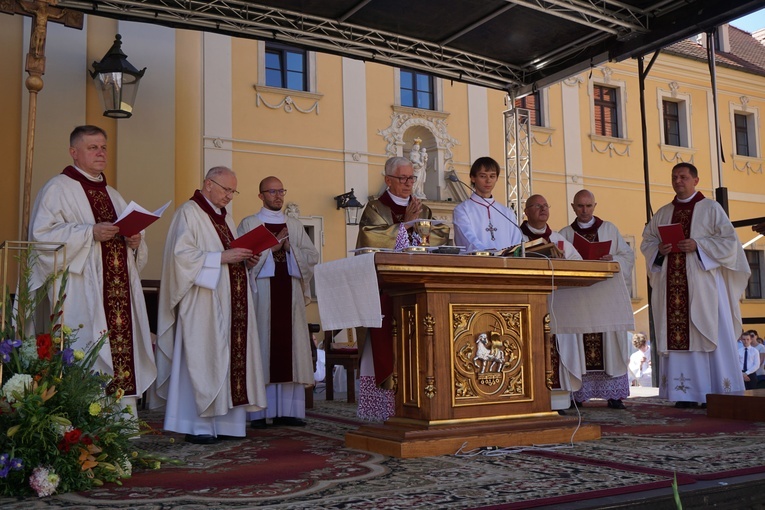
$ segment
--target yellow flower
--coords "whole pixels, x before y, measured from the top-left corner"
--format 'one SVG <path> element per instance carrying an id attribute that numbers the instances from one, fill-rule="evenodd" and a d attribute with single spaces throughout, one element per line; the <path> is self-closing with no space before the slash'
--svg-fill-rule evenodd
<path id="1" fill-rule="evenodd" d="M 100 413 L 102 409 L 100 404 L 95 402 L 90 404 L 89 409 L 89 414 L 92 416 L 96 416 Z"/>
<path id="2" fill-rule="evenodd" d="M 85 355 L 84 351 L 80 350 L 75 350 L 74 353 L 74 359 L 77 361 L 81 361 L 85 356 Z"/>
<path id="3" fill-rule="evenodd" d="M 119 402 L 123 397 L 125 393 L 124 389 L 120 388 L 119 388 L 115 391 L 114 395 L 117 402 L 118 401 Z"/>
<path id="4" fill-rule="evenodd" d="M 72 330 L 69 326 L 65 325 L 63 325 L 62 328 L 63 333 L 68 336 L 69 336 L 72 334 Z"/>

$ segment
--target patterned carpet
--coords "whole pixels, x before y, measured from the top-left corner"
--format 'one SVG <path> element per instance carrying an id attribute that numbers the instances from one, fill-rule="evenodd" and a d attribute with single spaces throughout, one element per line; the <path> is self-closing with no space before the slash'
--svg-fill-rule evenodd
<path id="1" fill-rule="evenodd" d="M 343 448 L 343 434 L 358 427 L 354 406 L 338 401 L 317 401 L 305 428 L 273 427 L 263 430 L 249 430 L 247 439 L 226 441 L 210 446 L 186 444 L 181 435 L 169 433 L 142 436 L 135 445 L 154 453 L 183 461 L 182 465 L 163 464 L 162 469 L 137 471 L 121 486 L 111 484 L 89 492 L 20 501 L 0 499 L 0 508 L 135 509 L 205 509 L 209 508 L 322 509 L 523 509 L 669 487 L 675 471 L 680 485 L 689 485 L 698 481 L 725 478 L 745 473 L 765 472 L 760 453 L 751 444 L 765 442 L 765 424 L 707 418 L 701 409 L 675 410 L 670 404 L 653 397 L 629 399 L 627 411 L 607 410 L 604 402 L 590 402 L 581 409 L 582 421 L 602 425 L 603 439 L 550 447 L 477 452 L 473 455 L 455 455 L 405 460 Z M 144 412 L 141 417 L 157 426 L 162 423 L 162 414 Z"/>

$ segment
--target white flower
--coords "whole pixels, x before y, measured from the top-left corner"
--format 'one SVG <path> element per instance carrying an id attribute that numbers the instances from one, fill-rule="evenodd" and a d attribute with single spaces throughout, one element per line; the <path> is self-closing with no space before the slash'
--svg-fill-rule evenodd
<path id="1" fill-rule="evenodd" d="M 32 376 L 28 374 L 15 374 L 4 384 L 0 393 L 3 397 L 4 395 L 10 404 L 16 401 L 15 397 L 13 395 L 14 391 L 20 394 L 24 394 L 27 388 L 31 386 L 32 382 Z"/>
<path id="2" fill-rule="evenodd" d="M 56 490 L 60 481 L 60 477 L 50 468 L 42 467 L 38 467 L 34 469 L 29 481 L 30 486 L 35 490 L 39 497 L 51 496 Z"/>

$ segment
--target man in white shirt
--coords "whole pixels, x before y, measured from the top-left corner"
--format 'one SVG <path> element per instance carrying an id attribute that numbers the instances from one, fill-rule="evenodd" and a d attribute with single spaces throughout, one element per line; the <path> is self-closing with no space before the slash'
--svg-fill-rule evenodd
<path id="1" fill-rule="evenodd" d="M 743 376 L 744 385 L 746 389 L 755 389 L 757 385 L 757 379 L 756 372 L 761 367 L 759 351 L 752 345 L 752 336 L 747 332 L 742 335 L 741 338 L 743 344 L 738 351 L 739 363 Z"/>

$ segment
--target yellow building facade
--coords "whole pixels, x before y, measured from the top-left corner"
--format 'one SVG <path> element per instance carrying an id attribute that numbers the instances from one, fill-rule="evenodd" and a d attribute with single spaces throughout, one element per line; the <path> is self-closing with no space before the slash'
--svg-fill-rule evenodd
<path id="1" fill-rule="evenodd" d="M 190 197 L 209 167 L 226 164 L 237 173 L 239 192 L 231 211 L 236 222 L 260 209 L 257 184 L 266 176 L 277 175 L 288 190 L 285 201 L 294 204 L 320 251 L 322 262 L 346 257 L 355 245 L 357 226 L 348 226 L 333 197 L 352 189 L 363 204 L 383 190 L 383 164 L 390 155 L 408 155 L 415 138 L 421 139 L 429 160 L 425 191 L 437 217 L 447 220 L 462 195 L 445 177 L 453 169 L 465 183 L 472 160 L 488 155 L 505 164 L 504 112 L 510 106 L 504 92 L 433 78 L 434 109 L 419 109 L 401 105 L 401 71 L 392 67 L 307 51 L 307 90 L 284 89 L 266 84 L 265 42 L 87 16 L 82 31 L 51 24 L 47 40 L 45 86 L 39 96 L 32 194 L 68 164 L 68 135 L 74 126 L 86 123 L 101 125 L 109 134 L 108 180 L 124 197 L 152 210 L 173 199 L 169 212 L 146 232 L 151 261 L 141 277 L 159 280 L 165 236 L 173 209 Z M 554 230 L 574 221 L 570 203 L 575 192 L 586 187 L 596 195 L 597 215 L 616 224 L 636 251 L 633 304 L 637 330 L 649 332 L 645 262 L 638 251 L 646 215 L 637 64 L 635 60 L 598 66 L 539 92 L 541 125 L 531 128 L 532 192 L 543 194 L 552 206 L 550 224 Z M 700 170 L 699 189 L 709 198 L 721 184 L 728 189 L 732 220 L 765 216 L 765 186 L 761 113 L 765 112 L 765 71 L 717 66 L 718 108 L 724 163 L 718 176 L 712 94 L 707 63 L 679 50 L 662 52 L 647 78 L 645 93 L 650 197 L 654 211 L 673 199 L 669 170 L 678 161 L 692 161 Z M 1 64 L 4 71 L 0 79 L 0 130 L 6 199 L 0 203 L 0 239 L 19 239 L 28 100 L 23 67 L 30 34 L 30 21 L 19 16 L 0 15 Z M 105 118 L 87 69 L 109 49 L 116 33 L 122 34 L 123 50 L 137 68 L 147 67 L 132 118 L 119 121 Z M 598 86 L 615 91 L 617 113 L 615 136 L 597 135 L 594 96 Z M 665 143 L 663 107 L 666 101 L 678 104 L 679 146 Z M 737 155 L 735 123 L 738 114 L 748 120 L 750 156 Z M 765 299 L 742 299 L 744 317 L 765 316 Z M 747 246 L 759 260 L 761 297 L 764 241 L 760 239 Z M 737 230 L 743 244 L 756 237 L 748 226 Z M 309 321 L 318 322 L 316 303 L 309 307 Z M 496 198 L 504 202 L 508 190 L 498 185 Z M 765 334 L 765 323 L 754 326 Z"/>

